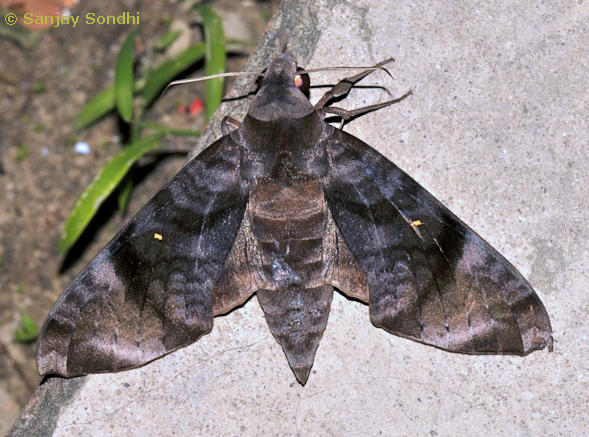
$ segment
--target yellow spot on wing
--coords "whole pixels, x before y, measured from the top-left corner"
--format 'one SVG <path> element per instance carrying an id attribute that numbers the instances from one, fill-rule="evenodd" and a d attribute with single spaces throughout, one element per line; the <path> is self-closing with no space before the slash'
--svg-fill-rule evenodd
<path id="1" fill-rule="evenodd" d="M 161 234 L 157 233 L 154 234 L 154 239 L 162 241 L 160 240 L 163 240 L 163 236 Z"/>
<path id="2" fill-rule="evenodd" d="M 414 226 L 419 226 L 423 224 L 421 221 L 422 220 L 417 219 L 419 220 L 415 220 L 411 222 L 411 225 Z"/>

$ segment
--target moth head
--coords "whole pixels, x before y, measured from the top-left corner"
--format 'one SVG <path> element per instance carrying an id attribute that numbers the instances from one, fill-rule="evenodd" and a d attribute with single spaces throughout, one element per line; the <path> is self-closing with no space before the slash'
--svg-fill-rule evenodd
<path id="1" fill-rule="evenodd" d="M 289 53 L 283 53 L 274 59 L 260 76 L 257 81 L 259 89 L 251 105 L 247 116 L 265 122 L 275 122 L 284 125 L 314 112 L 314 108 L 307 96 L 303 91 L 308 89 L 308 78 L 303 70 L 298 69 L 294 56 Z"/>
<path id="2" fill-rule="evenodd" d="M 297 71 L 293 79 L 295 86 L 309 98 L 310 78 L 307 72 L 302 68 L 297 66 Z M 265 77 L 268 69 L 265 68 L 258 77 L 256 81 L 256 91 L 258 91 L 264 84 Z"/>
<path id="3" fill-rule="evenodd" d="M 283 53 L 273 60 L 269 67 L 263 70 L 258 77 L 256 81 L 257 90 L 260 90 L 263 86 L 270 85 L 289 87 L 295 86 L 308 97 L 310 83 L 310 78 L 303 68 L 297 66 L 294 57 L 289 53 Z"/>

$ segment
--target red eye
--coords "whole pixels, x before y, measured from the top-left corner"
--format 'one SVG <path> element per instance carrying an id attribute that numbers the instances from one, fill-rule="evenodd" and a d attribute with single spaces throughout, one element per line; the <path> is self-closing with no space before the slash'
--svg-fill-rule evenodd
<path id="1" fill-rule="evenodd" d="M 295 85 L 304 93 L 308 93 L 310 86 L 310 79 L 308 74 L 304 73 L 302 74 L 296 74 L 294 78 Z M 297 67 L 297 71 L 304 71 L 304 69 L 300 67 Z"/>

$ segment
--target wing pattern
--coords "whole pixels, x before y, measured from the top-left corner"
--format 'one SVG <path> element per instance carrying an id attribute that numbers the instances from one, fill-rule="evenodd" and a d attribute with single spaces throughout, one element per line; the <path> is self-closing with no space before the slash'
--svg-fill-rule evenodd
<path id="1" fill-rule="evenodd" d="M 451 351 L 475 354 L 481 353 L 524 354 L 552 345 L 550 322 L 542 303 L 529 284 L 513 266 L 423 188 L 396 166 L 360 140 L 337 129 L 326 143 L 330 172 L 324 183 L 325 196 L 336 223 L 351 251 L 367 277 L 371 320 L 375 325 L 395 334 Z"/>
<path id="2" fill-rule="evenodd" d="M 68 377 L 82 374 L 121 370 L 136 367 L 193 342 L 212 329 L 213 315 L 211 291 L 231 249 L 244 214 L 248 197 L 248 189 L 239 172 L 240 154 L 238 144 L 227 135 L 189 163 L 129 222 L 67 289 L 52 310 L 44 324 L 38 344 L 38 366 L 40 374 L 58 374 Z"/>

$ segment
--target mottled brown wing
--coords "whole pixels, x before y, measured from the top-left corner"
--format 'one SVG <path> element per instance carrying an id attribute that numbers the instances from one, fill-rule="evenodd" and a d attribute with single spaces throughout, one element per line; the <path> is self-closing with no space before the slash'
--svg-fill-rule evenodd
<path id="1" fill-rule="evenodd" d="M 214 144 L 184 167 L 112 240 L 69 286 L 52 309 L 42 329 L 37 345 L 37 362 L 40 375 L 56 374 L 68 377 L 91 373 L 117 371 L 139 366 L 197 340 L 212 329 L 213 317 L 211 292 L 236 237 L 248 201 L 248 189 L 239 172 L 240 154 L 238 145 L 228 135 Z"/>
<path id="2" fill-rule="evenodd" d="M 524 355 L 532 351 L 552 346 L 551 325 L 544 306 L 530 285 L 512 265 L 417 183 L 392 163 L 360 140 L 337 129 L 326 145 L 330 168 L 324 184 L 325 195 L 336 224 L 367 278 L 369 289 L 370 318 L 373 324 L 395 334 L 451 351 L 471 354 L 492 353 Z"/>

